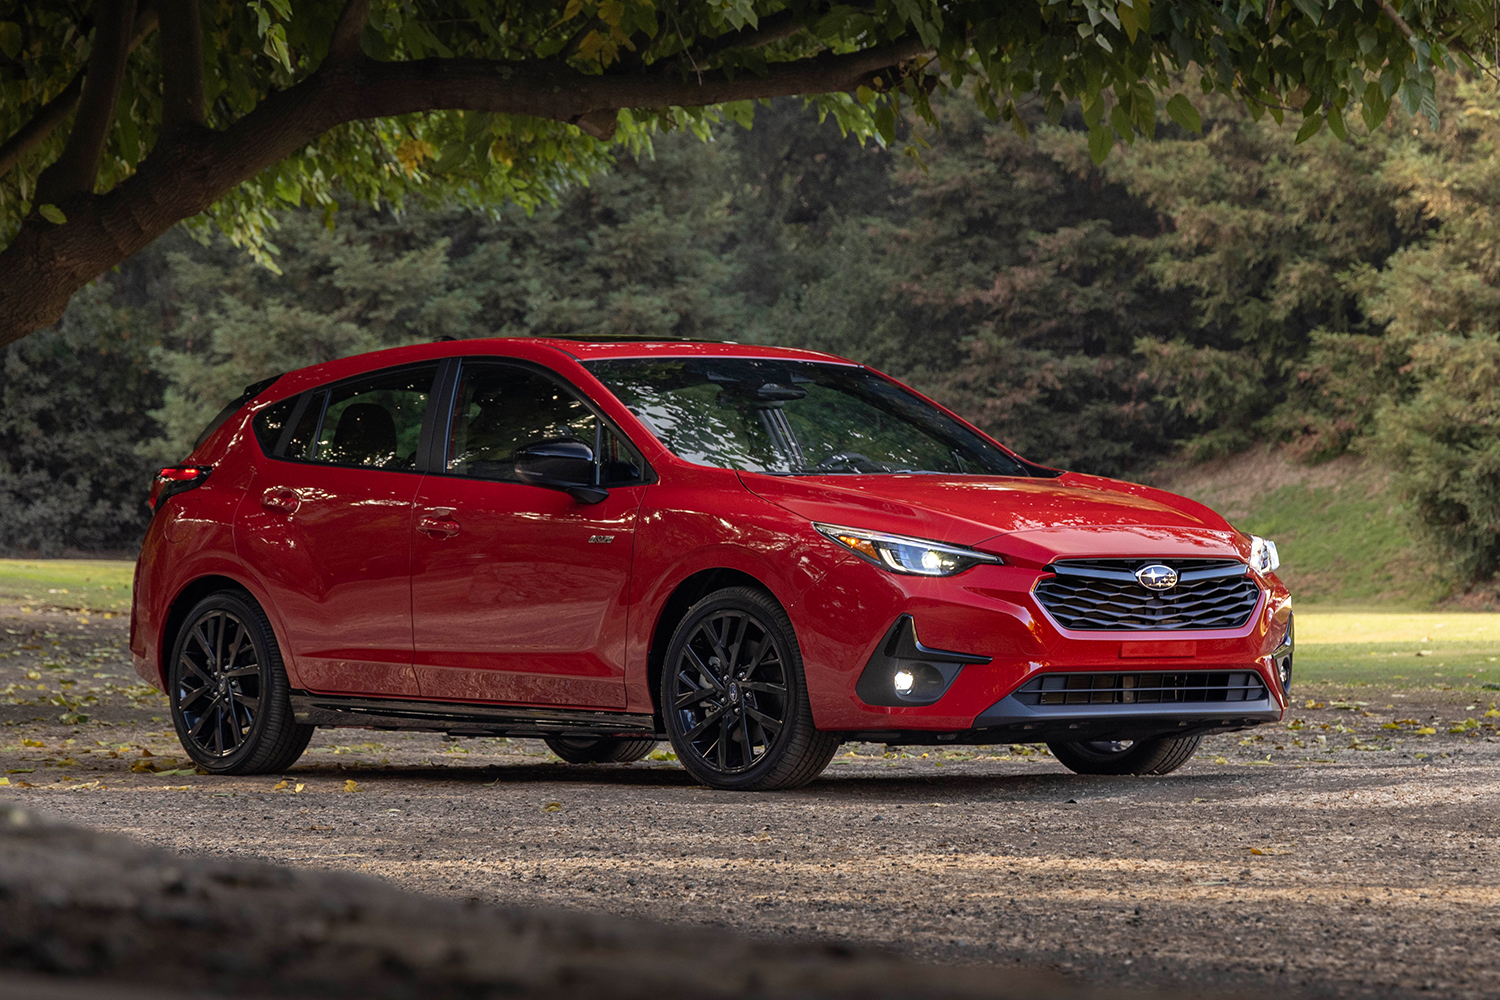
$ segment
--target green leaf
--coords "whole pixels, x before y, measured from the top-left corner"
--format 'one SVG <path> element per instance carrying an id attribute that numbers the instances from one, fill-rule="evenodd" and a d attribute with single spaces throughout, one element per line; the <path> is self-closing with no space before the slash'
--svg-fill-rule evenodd
<path id="1" fill-rule="evenodd" d="M 873 122 L 881 138 L 887 146 L 893 145 L 895 141 L 895 118 L 894 111 L 890 105 L 882 105 L 874 110 L 872 117 Z"/>
<path id="2" fill-rule="evenodd" d="M 65 224 L 67 220 L 66 215 L 56 206 L 49 203 L 38 206 L 37 210 L 42 217 L 55 224 L 60 225 Z"/>
<path id="3" fill-rule="evenodd" d="M 1342 141 L 1348 141 L 1348 134 L 1343 120 L 1341 111 L 1336 107 L 1330 107 L 1326 113 L 1327 121 L 1331 131 Z"/>
<path id="4" fill-rule="evenodd" d="M 1202 130 L 1201 117 L 1195 106 L 1182 94 L 1176 94 L 1167 102 L 1166 111 L 1169 117 L 1182 128 L 1195 134 L 1201 134 Z"/>
<path id="5" fill-rule="evenodd" d="M 23 41 L 23 34 L 19 25 L 13 22 L 0 22 L 0 50 L 6 57 L 14 59 L 20 51 Z"/>
<path id="6" fill-rule="evenodd" d="M 1320 25 L 1323 12 L 1323 4 L 1318 0 L 1293 0 L 1294 5 L 1311 20 L 1314 25 Z"/>
<path id="7" fill-rule="evenodd" d="M 1090 155 L 1095 165 L 1101 165 L 1108 156 L 1114 142 L 1114 131 L 1110 126 L 1102 125 L 1089 130 L 1088 143 Z"/>
<path id="8" fill-rule="evenodd" d="M 1318 133 L 1322 128 L 1324 121 L 1323 116 L 1316 113 L 1307 117 L 1295 137 L 1294 144 L 1300 144 Z"/>
<path id="9" fill-rule="evenodd" d="M 1122 104 L 1116 104 L 1111 110 L 1110 121 L 1116 131 L 1128 141 L 1133 138 L 1135 131 L 1129 115 Z"/>

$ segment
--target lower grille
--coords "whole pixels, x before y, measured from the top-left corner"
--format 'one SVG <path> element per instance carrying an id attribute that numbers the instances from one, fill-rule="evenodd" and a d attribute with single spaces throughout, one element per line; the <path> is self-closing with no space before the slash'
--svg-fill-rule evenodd
<path id="1" fill-rule="evenodd" d="M 1049 567 L 1056 575 L 1037 584 L 1034 591 L 1039 602 L 1059 625 L 1067 629 L 1097 631 L 1195 630 L 1239 628 L 1245 624 L 1259 601 L 1260 591 L 1244 563 L 1232 560 L 1188 559 L 1115 559 L 1107 560 L 1060 560 Z M 1156 564 L 1169 566 L 1178 573 L 1178 583 L 1168 591 L 1152 591 L 1135 580 L 1136 569 Z"/>
<path id="2" fill-rule="evenodd" d="M 1258 674 L 1254 672 L 1227 672 L 1195 671 L 1174 673 L 1097 673 L 1045 674 L 1032 679 L 1015 692 L 1016 699 L 1027 706 L 1068 705 L 1183 704 L 1257 701 L 1267 699 L 1267 692 Z"/>

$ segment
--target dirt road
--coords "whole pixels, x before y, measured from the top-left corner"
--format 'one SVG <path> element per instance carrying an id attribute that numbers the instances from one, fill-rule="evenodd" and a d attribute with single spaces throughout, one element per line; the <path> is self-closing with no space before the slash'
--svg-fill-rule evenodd
<path id="1" fill-rule="evenodd" d="M 670 758 L 595 768 L 561 764 L 538 742 L 323 730 L 288 779 L 200 777 L 185 768 L 161 699 L 133 682 L 124 651 L 125 619 L 0 607 L 0 766 L 10 783 L 0 793 L 26 808 L 184 852 L 259 858 L 294 866 L 361 871 L 428 893 L 513 904 L 537 903 L 735 929 L 771 939 L 854 941 L 933 961 L 1056 969 L 1095 983 L 1284 996 L 1393 997 L 1428 989 L 1452 998 L 1500 996 L 1500 870 L 1496 870 L 1500 751 L 1487 690 L 1308 690 L 1287 724 L 1207 740 L 1194 761 L 1168 778 L 1079 778 L 1031 747 L 926 753 L 847 745 L 823 779 L 796 793 L 725 794 L 696 787 Z"/>

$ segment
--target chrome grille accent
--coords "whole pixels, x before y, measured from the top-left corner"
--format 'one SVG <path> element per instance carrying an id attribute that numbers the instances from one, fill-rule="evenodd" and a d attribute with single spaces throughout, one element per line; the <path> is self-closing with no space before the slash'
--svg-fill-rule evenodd
<path id="1" fill-rule="evenodd" d="M 1074 705 L 1165 704 L 1260 701 L 1267 698 L 1267 692 L 1258 674 L 1253 672 L 1194 671 L 1174 673 L 1098 673 L 1046 674 L 1033 678 L 1015 692 L 1015 697 L 1027 706 Z"/>
<path id="2" fill-rule="evenodd" d="M 1059 625 L 1074 630 L 1107 631 L 1231 629 L 1245 625 L 1258 602 L 1260 591 L 1244 563 L 1233 560 L 1191 559 L 1098 559 L 1094 560 L 1060 560 L 1048 567 L 1056 576 L 1040 581 L 1034 589 L 1037 599 Z M 1137 569 L 1152 564 L 1168 565 L 1179 573 L 1179 584 L 1169 591 L 1156 592 L 1146 589 L 1134 577 Z"/>

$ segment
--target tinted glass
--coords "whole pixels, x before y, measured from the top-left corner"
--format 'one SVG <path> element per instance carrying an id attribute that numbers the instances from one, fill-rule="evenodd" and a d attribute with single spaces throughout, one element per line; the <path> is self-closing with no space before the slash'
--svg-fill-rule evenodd
<path id="1" fill-rule="evenodd" d="M 924 401 L 863 368 L 827 363 L 733 358 L 601 360 L 585 364 L 675 455 L 702 465 L 778 474 L 820 474 L 936 473 L 1025 476 L 1026 470 L 1005 452 Z"/>
<path id="2" fill-rule="evenodd" d="M 456 475 L 501 481 L 520 482 L 515 472 L 516 450 L 543 441 L 568 440 L 581 442 L 594 451 L 601 464 L 598 481 L 603 485 L 620 485 L 640 479 L 641 461 L 631 448 L 606 427 L 578 397 L 560 383 L 537 372 L 511 365 L 469 362 L 462 369 L 451 427 L 446 470 Z"/>
<path id="3" fill-rule="evenodd" d="M 289 419 L 300 397 L 293 397 L 265 408 L 253 420 L 254 431 L 262 450 L 267 454 L 273 453 L 279 441 L 287 420 Z"/>
<path id="4" fill-rule="evenodd" d="M 286 457 L 339 465 L 364 466 L 400 470 L 415 469 L 422 422 L 436 370 L 435 364 L 380 374 L 330 387 L 312 400 L 287 451 Z M 306 439 L 296 440 L 306 430 Z M 309 432 L 315 421 L 316 433 Z"/>

